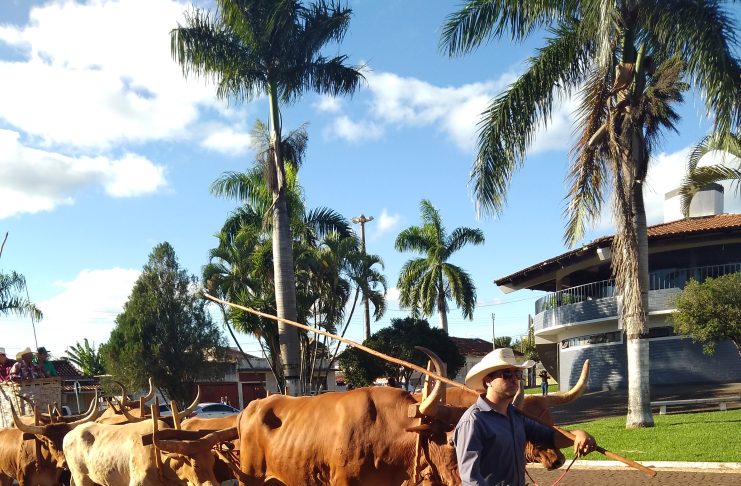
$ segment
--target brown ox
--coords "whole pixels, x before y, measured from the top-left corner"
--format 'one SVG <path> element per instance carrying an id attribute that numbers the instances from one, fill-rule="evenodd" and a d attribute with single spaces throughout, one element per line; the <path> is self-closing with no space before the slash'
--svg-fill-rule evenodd
<path id="1" fill-rule="evenodd" d="M 180 428 L 185 431 L 208 431 L 212 432 L 236 427 L 238 415 L 212 418 L 204 418 L 194 417 L 183 421 Z M 214 452 L 215 458 L 214 472 L 218 480 L 223 482 L 232 479 L 238 479 L 232 470 L 227 460 Z M 231 443 L 232 452 L 238 454 L 239 448 L 239 443 L 236 437 Z M 168 447 L 164 443 L 163 448 Z"/>
<path id="2" fill-rule="evenodd" d="M 339 393 L 330 393 L 309 397 L 295 397 L 276 395 L 254 401 L 239 415 L 240 461 L 240 481 L 249 486 L 277 483 L 290 486 L 333 485 L 401 485 L 414 478 L 415 458 L 418 439 L 421 447 L 419 457 L 421 474 L 427 484 L 452 486 L 460 484 L 454 448 L 448 442 L 445 432 L 454 426 L 430 417 L 431 427 L 422 433 L 407 431 L 420 425 L 419 419 L 409 418 L 409 408 L 418 405 L 412 395 L 399 389 L 384 387 L 370 387 Z M 426 415 L 444 392 L 439 381 L 430 395 L 418 406 L 422 415 Z M 431 356 L 438 370 L 443 369 L 438 357 Z"/>
<path id="3" fill-rule="evenodd" d="M 210 450 L 213 445 L 224 440 L 232 440 L 236 435 L 235 429 L 221 434 L 212 434 L 203 438 L 200 451 L 191 450 L 191 455 L 163 453 L 161 467 L 157 467 L 156 451 L 154 447 L 143 443 L 142 437 L 147 435 L 151 438 L 154 422 L 148 421 L 116 425 L 89 423 L 77 428 L 65 437 L 63 447 L 75 486 L 131 486 L 152 486 L 182 484 L 188 484 L 198 486 L 217 486 L 221 484 L 214 475 L 214 457 Z M 158 430 L 168 427 L 165 422 L 157 421 Z"/>
<path id="4" fill-rule="evenodd" d="M 127 399 L 127 393 L 123 384 L 119 381 L 111 380 L 121 388 L 121 395 L 120 399 L 115 397 L 114 398 L 121 407 L 126 409 L 132 415 L 136 417 L 141 417 L 141 405 L 153 399 L 156 393 L 152 378 L 150 376 L 149 381 L 149 390 L 146 395 L 137 400 L 131 400 Z M 116 409 L 109 400 L 109 406 L 100 416 L 96 421 L 100 423 L 125 423 L 126 419 L 122 418 L 123 416 L 121 409 Z"/>
<path id="5" fill-rule="evenodd" d="M 0 485 L 9 486 L 13 484 L 13 479 L 17 480 L 20 486 L 49 486 L 61 484 L 61 476 L 66 465 L 62 444 L 64 438 L 73 428 L 93 419 L 98 415 L 97 396 L 92 403 L 87 415 L 82 419 L 68 423 L 53 423 L 42 425 L 31 425 L 24 422 L 17 415 L 13 407 L 11 408 L 16 428 L 0 429 Z"/>

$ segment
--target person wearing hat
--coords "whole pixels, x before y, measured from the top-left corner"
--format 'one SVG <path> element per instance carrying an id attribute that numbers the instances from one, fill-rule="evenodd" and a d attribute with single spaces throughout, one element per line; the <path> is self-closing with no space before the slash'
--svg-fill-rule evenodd
<path id="1" fill-rule="evenodd" d="M 32 362 L 33 354 L 32 350 L 28 347 L 27 347 L 16 354 L 16 363 L 11 367 L 10 374 L 10 379 L 17 382 L 28 381 L 43 377 L 43 374 L 37 366 Z"/>
<path id="2" fill-rule="evenodd" d="M 480 392 L 478 399 L 464 414 L 456 426 L 454 433 L 454 441 L 462 486 L 525 486 L 525 440 L 549 447 L 563 448 L 573 444 L 568 437 L 519 413 L 512 402 L 519 389 L 523 371 L 533 366 L 534 362 L 529 360 L 519 364 L 511 348 L 499 348 L 489 353 L 467 373 L 465 382 L 467 386 Z M 582 430 L 572 430 L 576 439 L 573 443 L 576 452 L 583 455 L 592 451 L 596 445 L 594 438 Z"/>
<path id="3" fill-rule="evenodd" d="M 36 364 L 46 377 L 57 377 L 58 375 L 54 365 L 48 360 L 49 354 L 45 347 L 38 347 L 36 355 Z"/>
<path id="4" fill-rule="evenodd" d="M 14 360 L 7 358 L 5 348 L 0 346 L 0 382 L 10 381 L 10 370 L 15 362 Z"/>

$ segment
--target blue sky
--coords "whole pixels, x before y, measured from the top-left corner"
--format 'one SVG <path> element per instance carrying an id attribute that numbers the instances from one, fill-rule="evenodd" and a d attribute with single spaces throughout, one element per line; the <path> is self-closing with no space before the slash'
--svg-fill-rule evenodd
<path id="1" fill-rule="evenodd" d="M 236 203 L 211 196 L 207 188 L 222 172 L 248 169 L 254 160 L 249 134 L 256 118 L 267 119 L 266 99 L 235 105 L 216 100 L 214 87 L 199 79 L 184 79 L 169 50 L 169 34 L 191 3 L 168 0 L 2 0 L 0 12 L 0 237 L 9 232 L 0 269 L 25 274 L 30 298 L 44 310 L 45 318 L 35 326 L 38 342 L 57 355 L 85 337 L 98 344 L 104 342 L 152 248 L 163 240 L 172 243 L 183 267 L 199 275 L 219 228 Z M 451 261 L 470 271 L 479 292 L 474 321 L 465 321 L 456 309 L 448 315 L 451 335 L 491 339 L 493 313 L 497 335 L 521 336 L 538 293 L 522 291 L 504 295 L 492 281 L 567 250 L 562 242 L 565 177 L 572 137 L 572 112 L 579 100 L 562 100 L 547 128 L 541 130 L 524 165 L 512 182 L 506 211 L 498 218 L 477 219 L 468 184 L 478 117 L 490 99 L 517 78 L 538 40 L 522 45 L 493 42 L 465 58 L 448 59 L 437 49 L 441 24 L 457 3 L 414 0 L 352 0 L 354 16 L 344 42 L 327 50 L 347 54 L 352 64 L 365 65 L 367 82 L 352 98 L 331 99 L 310 93 L 282 111 L 286 130 L 308 122 L 309 148 L 300 176 L 309 207 L 329 207 L 349 218 L 363 214 L 376 218 L 366 226 L 368 251 L 382 256 L 389 285 L 389 313 L 371 328 L 377 330 L 407 313 L 399 308 L 395 285 L 401 265 L 413 255 L 396 253 L 392 243 L 401 229 L 419 223 L 419 201 L 426 197 L 438 208 L 449 231 L 460 226 L 481 228 L 487 244 L 462 249 Z M 663 194 L 680 183 L 689 147 L 705 134 L 708 126 L 701 97 L 690 91 L 681 110 L 680 134 L 668 133 L 653 158 L 646 196 L 649 224 L 661 223 Z M 35 342 L 31 320 L 0 317 L 0 344 L 11 353 Z M 609 208 L 583 242 L 612 232 Z M 362 340 L 362 316 L 355 316 L 346 337 Z M 739 198 L 726 191 L 726 212 L 741 212 Z M 247 335 L 239 339 L 252 354 L 260 350 Z M 200 1 L 198 6 L 213 8 L 209 1 Z"/>

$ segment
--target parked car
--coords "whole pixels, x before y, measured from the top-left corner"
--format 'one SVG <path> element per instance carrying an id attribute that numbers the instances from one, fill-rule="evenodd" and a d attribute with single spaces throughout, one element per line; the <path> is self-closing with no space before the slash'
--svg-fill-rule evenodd
<path id="1" fill-rule="evenodd" d="M 214 402 L 205 402 L 203 403 L 199 403 L 198 405 L 191 415 L 191 417 L 208 418 L 214 418 L 237 414 L 241 411 L 240 410 L 231 406 L 222 403 Z"/>

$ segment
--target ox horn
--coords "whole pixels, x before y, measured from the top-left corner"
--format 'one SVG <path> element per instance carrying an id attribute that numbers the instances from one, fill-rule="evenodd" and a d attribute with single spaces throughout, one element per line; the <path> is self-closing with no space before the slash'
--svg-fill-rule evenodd
<path id="1" fill-rule="evenodd" d="M 576 384 L 568 391 L 561 393 L 550 394 L 544 397 L 549 406 L 565 404 L 573 401 L 579 397 L 585 391 L 589 373 L 589 359 L 584 361 L 584 362 L 581 374 Z"/>
<path id="2" fill-rule="evenodd" d="M 432 417 L 435 417 L 438 411 L 439 403 L 439 399 L 442 398 L 444 392 L 442 381 L 436 379 L 436 382 L 431 393 L 422 402 L 419 407 L 419 412 L 424 415 Z M 435 373 L 442 375 L 444 372 L 444 366 L 442 361 L 435 353 L 428 349 L 420 346 L 415 346 L 416 349 L 426 354 L 429 358 L 435 368 Z"/>
<path id="3" fill-rule="evenodd" d="M 128 422 L 133 423 L 140 422 L 146 420 L 147 418 L 146 416 L 138 417 L 131 415 L 124 405 L 121 403 L 119 403 L 121 411 L 126 418 L 127 418 Z M 118 400 L 116 399 L 114 398 L 114 400 Z"/>
<path id="4" fill-rule="evenodd" d="M 525 396 L 524 392 L 521 381 L 518 386 L 518 390 L 516 394 L 513 399 L 513 405 L 516 409 L 521 410 L 524 402 L 524 396 Z"/>
<path id="5" fill-rule="evenodd" d="M 176 453 L 188 456 L 193 456 L 211 449 L 212 447 L 221 442 L 230 442 L 238 438 L 237 427 L 226 428 L 208 434 L 199 439 L 193 440 L 158 440 L 157 433 L 153 434 L 153 442 L 157 448 L 167 452 Z"/>
<path id="6" fill-rule="evenodd" d="M 36 435 L 43 435 L 45 427 L 44 426 L 32 425 L 24 423 L 17 414 L 15 408 L 11 402 L 9 402 L 14 423 L 16 428 L 23 432 Z"/>
<path id="7" fill-rule="evenodd" d="M 144 396 L 140 398 L 144 400 L 144 403 L 153 399 L 155 395 L 155 388 L 153 384 L 153 380 L 150 376 L 148 380 L 149 384 L 149 390 L 147 394 Z"/>
<path id="8" fill-rule="evenodd" d="M 201 392 L 201 388 L 199 384 L 197 387 L 197 392 L 196 396 L 191 404 L 187 408 L 180 412 L 176 412 L 179 420 L 181 421 L 189 416 L 197 407 L 200 402 Z"/>
<path id="9" fill-rule="evenodd" d="M 99 397 L 97 391 L 96 392 L 94 398 L 91 402 L 90 406 L 88 410 L 85 415 L 81 419 L 70 422 L 67 424 L 71 427 L 75 427 L 84 423 L 94 421 L 99 415 L 100 411 L 98 405 Z"/>

